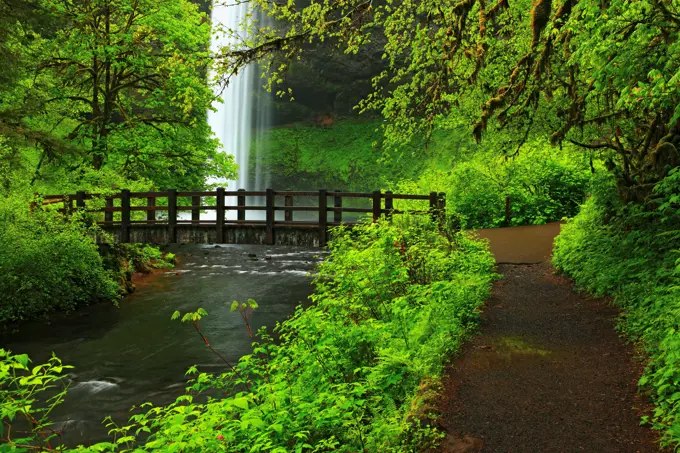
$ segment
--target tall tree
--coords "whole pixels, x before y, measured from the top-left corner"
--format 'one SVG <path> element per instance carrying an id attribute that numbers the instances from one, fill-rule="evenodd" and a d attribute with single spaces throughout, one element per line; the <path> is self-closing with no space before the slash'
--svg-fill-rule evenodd
<path id="1" fill-rule="evenodd" d="M 63 25 L 52 40 L 45 40 L 45 56 L 38 69 L 44 74 L 49 74 L 54 83 L 44 104 L 60 112 L 71 126 L 66 138 L 79 143 L 87 149 L 87 159 L 95 170 L 108 165 L 130 176 L 139 175 L 162 181 L 176 174 L 206 176 L 229 176 L 233 170 L 232 161 L 217 155 L 217 142 L 212 139 L 206 116 L 214 94 L 205 81 L 209 63 L 210 24 L 205 14 L 199 12 L 197 6 L 187 0 L 43 0 L 45 6 Z"/>

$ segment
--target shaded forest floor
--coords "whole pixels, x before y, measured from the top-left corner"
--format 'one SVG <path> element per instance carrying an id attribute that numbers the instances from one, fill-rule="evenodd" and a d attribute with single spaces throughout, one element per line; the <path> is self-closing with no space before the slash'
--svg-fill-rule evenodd
<path id="1" fill-rule="evenodd" d="M 470 342 L 448 371 L 444 381 L 441 421 L 449 434 L 443 449 L 444 453 L 485 452 L 659 452 L 656 432 L 639 425 L 640 416 L 650 409 L 648 403 L 637 394 L 637 382 L 643 365 L 634 358 L 634 348 L 622 342 L 614 326 L 618 311 L 604 302 L 575 293 L 570 281 L 554 274 L 548 262 L 536 265 L 503 265 L 498 268 L 505 278 L 496 284 L 482 320 L 481 333 Z"/>

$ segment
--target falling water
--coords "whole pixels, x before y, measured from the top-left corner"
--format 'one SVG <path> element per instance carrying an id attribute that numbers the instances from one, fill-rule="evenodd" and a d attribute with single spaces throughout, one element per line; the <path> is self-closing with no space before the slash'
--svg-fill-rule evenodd
<path id="1" fill-rule="evenodd" d="M 254 190 L 264 190 L 269 178 L 261 171 L 260 160 L 262 149 L 256 149 L 255 178 L 250 178 L 249 158 L 253 139 L 263 133 L 269 125 L 271 115 L 260 79 L 259 67 L 254 63 L 241 69 L 231 77 L 227 88 L 215 87 L 223 102 L 214 104 L 216 111 L 209 112 L 208 121 L 215 135 L 220 141 L 223 147 L 222 152 L 232 154 L 239 167 L 236 180 L 229 181 L 226 188 L 230 191 L 239 189 Z M 215 28 L 220 27 L 225 30 L 240 31 L 236 32 L 214 34 L 211 46 L 213 52 L 217 52 L 224 47 L 233 47 L 246 38 L 248 32 L 244 30 L 244 18 L 261 24 L 265 21 L 261 13 L 251 10 L 248 2 L 220 2 L 213 4 L 212 19 Z"/>

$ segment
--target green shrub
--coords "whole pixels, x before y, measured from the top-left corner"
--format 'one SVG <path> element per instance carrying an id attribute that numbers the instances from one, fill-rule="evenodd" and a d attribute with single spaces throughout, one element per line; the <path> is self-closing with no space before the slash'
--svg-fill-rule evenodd
<path id="1" fill-rule="evenodd" d="M 329 128 L 320 128 L 306 123 L 272 129 L 258 139 L 262 143 L 253 145 L 250 171 L 254 173 L 258 161 L 265 173 L 271 172 L 271 186 L 289 189 L 312 190 L 322 187 L 361 191 L 370 191 L 382 188 L 404 193 L 446 192 L 448 212 L 457 217 L 463 228 L 478 228 L 541 224 L 575 215 L 584 199 L 591 175 L 589 155 L 568 146 L 558 150 L 542 140 L 526 144 L 517 156 L 507 159 L 501 156 L 493 143 L 476 146 L 465 128 L 436 129 L 429 139 L 403 145 L 400 152 L 392 151 L 386 156 L 381 146 L 380 121 L 338 120 Z M 424 204 L 403 202 L 396 207 L 421 210 Z M 506 196 L 510 199 L 510 216 L 506 219 Z M 257 157 L 258 146 L 268 151 Z"/>
<path id="2" fill-rule="evenodd" d="M 105 270 L 91 233 L 75 215 L 70 221 L 58 214 L 38 209 L 29 214 L 29 200 L 16 197 L 0 199 L 0 323 L 23 320 L 38 317 L 56 310 L 70 311 L 81 305 L 98 300 L 115 300 L 118 296 L 118 289 L 109 272 Z"/>
<path id="3" fill-rule="evenodd" d="M 656 406 L 652 420 L 654 428 L 664 431 L 664 444 L 680 446 L 680 313 L 680 172 L 677 167 L 669 176 L 655 186 L 652 197 L 643 205 L 627 204 L 620 202 L 612 175 L 604 175 L 595 182 L 592 195 L 575 218 L 564 226 L 555 243 L 554 263 L 558 269 L 572 277 L 579 286 L 598 296 L 612 295 L 623 312 L 621 326 L 633 340 L 639 341 L 650 359 L 639 385 L 649 393 Z"/>
<path id="4" fill-rule="evenodd" d="M 458 218 L 462 228 L 486 228 L 538 224 L 542 224 L 575 215 L 580 204 L 584 199 L 591 175 L 586 156 L 573 150 L 557 151 L 540 141 L 527 146 L 518 157 L 508 159 L 489 152 L 480 152 L 456 164 L 448 170 L 430 168 L 423 172 L 419 179 L 399 182 L 392 189 L 404 193 L 445 192 L 447 197 L 447 211 Z M 419 209 L 415 203 L 399 202 L 397 208 Z M 510 216 L 506 219 L 506 196 L 510 201 Z"/>
<path id="5" fill-rule="evenodd" d="M 16 355 L 0 347 L 0 452 L 55 451 L 60 439 L 57 433 L 51 429 L 49 416 L 52 409 L 63 401 L 67 387 L 64 371 L 73 367 L 63 365 L 58 358 L 53 356 L 47 363 L 29 367 L 30 360 L 26 354 Z M 18 427 L 30 427 L 30 431 L 15 428 Z M 38 398 L 42 398 L 41 404 L 37 404 Z"/>

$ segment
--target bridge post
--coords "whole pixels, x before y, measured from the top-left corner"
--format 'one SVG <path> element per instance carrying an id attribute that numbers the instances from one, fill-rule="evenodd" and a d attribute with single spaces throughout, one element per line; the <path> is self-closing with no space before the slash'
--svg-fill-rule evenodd
<path id="1" fill-rule="evenodd" d="M 76 192 L 76 208 L 79 209 L 84 209 L 85 207 L 85 192 L 83 191 L 80 191 Z"/>
<path id="2" fill-rule="evenodd" d="M 176 237 L 177 215 L 177 189 L 168 189 L 168 239 L 169 243 L 176 243 Z"/>
<path id="3" fill-rule="evenodd" d="M 336 208 L 334 211 L 333 221 L 338 224 L 342 223 L 342 213 L 341 209 L 343 204 L 342 201 L 342 197 L 335 194 L 334 199 L 334 208 Z M 336 192 L 340 192 L 340 190 L 336 189 Z"/>
<path id="4" fill-rule="evenodd" d="M 269 187 L 266 191 L 266 236 L 265 241 L 267 245 L 275 245 L 274 228 L 275 215 L 274 204 L 274 190 Z"/>
<path id="5" fill-rule="evenodd" d="M 438 216 L 438 202 L 439 204 L 438 196 L 437 192 L 430 192 L 429 199 L 429 210 L 431 218 L 433 222 L 437 222 Z"/>
<path id="6" fill-rule="evenodd" d="M 237 206 L 240 208 L 245 208 L 246 204 L 246 197 L 242 195 L 238 195 L 237 198 Z M 243 223 L 246 219 L 246 213 L 245 209 L 238 209 L 237 214 L 237 220 Z M 238 192 L 245 192 L 245 189 L 238 189 Z"/>
<path id="7" fill-rule="evenodd" d="M 200 213 L 201 197 L 199 196 L 192 196 L 192 224 L 197 226 L 200 222 Z"/>
<path id="8" fill-rule="evenodd" d="M 373 194 L 372 199 L 372 203 L 373 221 L 376 222 L 380 219 L 381 211 L 381 203 L 382 195 L 380 191 L 374 191 Z"/>
<path id="9" fill-rule="evenodd" d="M 113 222 L 114 213 L 112 209 L 114 208 L 114 202 L 113 198 L 107 197 L 106 200 L 106 208 L 107 210 L 105 211 L 104 218 L 105 222 Z"/>
<path id="10" fill-rule="evenodd" d="M 394 208 L 393 205 L 393 197 L 392 199 L 393 192 L 391 191 L 386 191 L 385 194 L 385 203 L 386 219 L 391 220 L 393 213 Z"/>
<path id="11" fill-rule="evenodd" d="M 292 207 L 294 206 L 293 197 L 292 195 L 285 195 L 284 200 L 284 206 L 287 207 Z M 284 213 L 284 220 L 287 222 L 293 221 L 293 211 L 291 210 L 285 210 Z"/>
<path id="12" fill-rule="evenodd" d="M 327 199 L 327 189 L 319 189 L 319 212 L 318 210 L 319 217 L 318 223 L 319 233 L 319 247 L 326 247 L 327 223 L 327 214 L 328 210 Z"/>
<path id="13" fill-rule="evenodd" d="M 130 243 L 130 221 L 131 217 L 130 206 L 130 190 L 124 188 L 121 192 L 121 222 L 120 243 Z"/>
<path id="14" fill-rule="evenodd" d="M 224 243 L 224 232 L 225 210 L 225 189 L 221 187 L 216 189 L 216 243 Z"/>
<path id="15" fill-rule="evenodd" d="M 156 212 L 155 208 L 156 204 L 156 199 L 154 194 L 153 196 L 149 196 L 147 199 L 147 208 L 148 208 L 146 217 L 147 219 L 147 223 L 152 225 L 156 223 Z"/>

